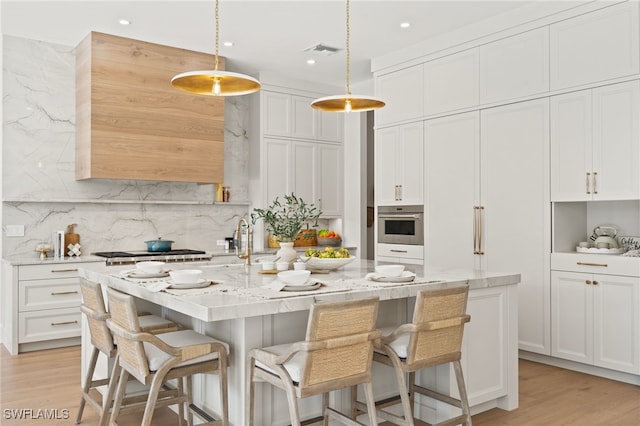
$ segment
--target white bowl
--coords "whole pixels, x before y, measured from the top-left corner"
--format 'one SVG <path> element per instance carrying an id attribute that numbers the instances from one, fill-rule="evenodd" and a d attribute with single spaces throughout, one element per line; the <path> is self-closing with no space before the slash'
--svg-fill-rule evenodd
<path id="1" fill-rule="evenodd" d="M 379 265 L 374 268 L 378 274 L 385 277 L 399 277 L 405 269 L 404 265 Z"/>
<path id="2" fill-rule="evenodd" d="M 279 271 L 285 271 L 289 269 L 289 262 L 276 262 L 276 269 Z"/>
<path id="3" fill-rule="evenodd" d="M 353 255 L 348 258 L 325 258 L 313 257 L 309 258 L 305 257 L 302 257 L 303 261 L 306 261 L 307 269 L 312 270 L 327 270 L 325 271 L 335 270 L 342 267 L 356 259 Z"/>
<path id="4" fill-rule="evenodd" d="M 162 272 L 165 265 L 165 262 L 155 261 L 144 261 L 136 263 L 136 269 L 142 272 L 150 274 L 156 274 Z"/>
<path id="5" fill-rule="evenodd" d="M 287 271 L 282 271 L 277 274 L 279 280 L 288 285 L 295 285 L 297 286 L 304 285 L 311 273 L 309 270 L 291 270 Z"/>
<path id="6" fill-rule="evenodd" d="M 180 270 L 171 270 L 169 273 L 174 284 L 190 284 L 197 283 L 200 279 L 202 274 L 202 270 L 188 269 L 184 269 Z"/>
<path id="7" fill-rule="evenodd" d="M 264 262 L 260 262 L 262 266 L 262 270 L 274 270 L 275 268 L 275 263 L 271 261 L 262 261 Z"/>

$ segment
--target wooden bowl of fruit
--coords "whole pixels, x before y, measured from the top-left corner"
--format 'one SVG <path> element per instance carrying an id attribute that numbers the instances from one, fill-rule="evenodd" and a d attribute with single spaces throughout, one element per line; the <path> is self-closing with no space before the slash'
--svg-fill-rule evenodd
<path id="1" fill-rule="evenodd" d="M 326 246 L 337 247 L 342 244 L 342 240 L 340 234 L 335 232 L 324 229 L 318 232 L 317 239 L 319 246 Z"/>

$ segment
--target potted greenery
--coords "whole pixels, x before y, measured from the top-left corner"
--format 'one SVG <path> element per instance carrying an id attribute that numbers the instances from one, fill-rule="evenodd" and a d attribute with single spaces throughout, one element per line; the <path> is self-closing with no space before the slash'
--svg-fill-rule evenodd
<path id="1" fill-rule="evenodd" d="M 264 221 L 266 230 L 271 233 L 280 244 L 281 247 L 290 247 L 293 252 L 293 244 L 303 227 L 309 228 L 309 226 L 317 227 L 319 218 L 322 212 L 316 208 L 313 203 L 307 203 L 301 198 L 296 196 L 292 193 L 291 195 L 284 195 L 283 198 L 277 197 L 273 201 L 266 209 L 254 208 L 251 214 L 252 225 L 260 219 Z M 289 257 L 291 252 L 287 251 Z"/>

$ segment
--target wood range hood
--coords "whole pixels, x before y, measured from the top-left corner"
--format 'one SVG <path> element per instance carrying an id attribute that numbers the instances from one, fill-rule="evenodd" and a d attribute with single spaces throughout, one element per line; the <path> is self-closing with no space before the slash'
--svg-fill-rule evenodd
<path id="1" fill-rule="evenodd" d="M 224 175 L 224 98 L 194 95 L 180 92 L 171 86 L 170 79 L 180 72 L 214 68 L 214 55 L 175 48 L 96 32 L 92 32 L 76 47 L 76 180 L 97 178 L 212 183 L 222 183 Z M 219 68 L 224 70 L 224 58 L 220 58 Z"/>

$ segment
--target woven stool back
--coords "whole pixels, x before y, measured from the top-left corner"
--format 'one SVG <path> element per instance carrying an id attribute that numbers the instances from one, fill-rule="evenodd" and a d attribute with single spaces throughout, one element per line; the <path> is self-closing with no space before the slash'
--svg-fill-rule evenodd
<path id="1" fill-rule="evenodd" d="M 106 310 L 102 292 L 100 284 L 80 277 L 80 285 L 82 296 L 82 302 L 81 309 L 86 315 L 89 327 L 92 345 L 109 356 L 113 356 L 115 352 L 114 342 L 110 331 L 107 327 L 106 320 L 109 316 Z"/>
<path id="2" fill-rule="evenodd" d="M 464 326 L 470 319 L 466 312 L 468 293 L 468 286 L 447 289 L 429 290 L 423 290 L 418 293 L 412 322 L 414 326 L 411 332 L 406 360 L 407 370 L 412 371 L 426 367 L 456 360 L 460 360 Z"/>

